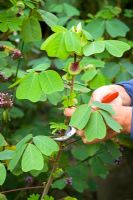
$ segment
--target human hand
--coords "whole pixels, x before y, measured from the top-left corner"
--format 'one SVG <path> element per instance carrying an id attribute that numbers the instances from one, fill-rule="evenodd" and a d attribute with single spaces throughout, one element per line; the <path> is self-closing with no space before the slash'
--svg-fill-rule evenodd
<path id="1" fill-rule="evenodd" d="M 115 115 L 112 116 L 114 120 L 116 120 L 122 127 L 122 131 L 120 132 L 126 133 L 130 133 L 131 129 L 132 113 L 132 108 L 130 107 L 123 106 L 115 104 L 112 104 L 113 110 L 115 111 Z M 110 139 L 116 136 L 117 135 L 119 134 L 109 128 L 107 128 L 107 136 L 106 134 L 105 138 L 101 139 L 96 139 L 90 142 L 88 142 L 85 136 L 84 131 L 85 130 L 77 130 L 77 136 L 78 134 L 81 138 L 83 142 L 83 143 L 87 144 L 91 144 L 107 140 L 108 139 Z M 64 112 L 65 115 L 69 117 L 71 117 L 74 112 L 77 109 L 73 107 L 74 108 L 66 108 Z"/>
<path id="2" fill-rule="evenodd" d="M 123 87 L 116 85 L 108 85 L 110 86 L 105 86 L 101 87 L 94 91 L 90 100 L 89 104 L 90 104 L 94 101 L 99 101 L 101 102 L 102 100 L 107 94 L 115 92 L 119 92 L 119 96 L 110 103 L 112 105 L 114 112 L 115 110 L 115 115 L 111 116 L 123 127 L 122 132 L 130 133 L 131 127 L 132 109 L 132 108 L 127 106 L 123 106 L 123 105 L 128 104 L 130 104 L 130 98 Z M 108 133 L 106 137 L 104 139 L 100 140 L 101 139 L 96 139 L 90 142 L 87 141 L 83 130 L 77 130 L 77 133 L 82 139 L 85 144 L 90 144 L 110 139 L 119 134 L 110 129 L 108 129 Z M 71 117 L 76 108 L 72 107 L 74 108 L 66 108 L 64 112 L 66 116 Z"/>
<path id="3" fill-rule="evenodd" d="M 119 94 L 119 96 L 112 101 L 111 104 L 121 105 L 126 106 L 130 106 L 131 104 L 131 99 L 129 95 L 128 95 L 126 91 L 122 86 L 118 85 L 106 85 L 108 86 L 103 86 L 95 90 L 92 94 L 89 104 L 90 104 L 94 101 L 97 101 L 102 102 L 103 97 L 104 97 L 110 93 L 118 92 Z"/>

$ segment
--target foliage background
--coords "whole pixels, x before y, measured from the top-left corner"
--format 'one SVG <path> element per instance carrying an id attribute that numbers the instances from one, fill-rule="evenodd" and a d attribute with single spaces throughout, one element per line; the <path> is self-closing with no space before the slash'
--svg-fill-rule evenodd
<path id="1" fill-rule="evenodd" d="M 103 34 L 97 37 L 103 37 L 106 39 L 110 39 L 113 34 L 113 37 L 128 42 L 132 46 L 133 34 L 132 30 L 133 24 L 133 19 L 132 0 L 106 0 L 102 1 L 98 0 L 93 1 L 89 0 L 85 1 L 81 0 L 62 1 L 48 0 L 38 4 L 40 8 L 54 14 L 55 16 L 48 16 L 44 15 L 44 19 L 40 22 L 42 33 L 42 40 L 40 36 L 40 41 L 31 41 L 31 42 L 22 44 L 21 39 L 26 40 L 28 32 L 24 28 L 24 32 L 21 36 L 20 31 L 19 22 L 11 21 L 11 24 L 8 30 L 3 31 L 2 18 L 0 15 L 1 24 L 0 25 L 0 45 L 2 45 L 2 41 L 10 41 L 17 48 L 22 50 L 23 55 L 23 59 L 21 59 L 19 73 L 17 74 L 17 78 L 22 77 L 26 70 L 30 68 L 33 68 L 39 64 L 46 63 L 62 74 L 64 73 L 60 70 L 67 65 L 67 61 L 61 61 L 58 59 L 52 59 L 48 58 L 46 53 L 39 50 L 43 40 L 47 38 L 51 33 L 51 23 L 56 23 L 56 16 L 58 16 L 59 24 L 68 27 L 77 24 L 80 20 L 85 27 L 91 31 L 95 28 L 94 35 L 97 36 L 100 32 L 99 25 L 93 26 L 89 27 L 90 19 L 99 11 L 108 5 L 117 6 L 123 11 L 116 17 L 125 23 L 129 27 L 130 31 L 127 31 L 126 27 L 121 28 L 121 35 L 119 30 L 115 32 L 107 33 L 107 29 Z M 121 199 L 119 200 L 133 199 L 133 194 L 131 186 L 133 179 L 132 167 L 133 163 L 132 156 L 132 151 L 133 145 L 129 137 L 122 137 L 121 139 L 121 143 L 125 148 L 121 165 L 117 166 L 112 165 L 110 168 L 110 175 L 104 180 L 93 176 L 92 173 L 88 174 L 89 168 L 88 163 L 82 161 L 86 156 L 84 152 L 89 151 L 90 157 L 94 155 L 93 148 L 86 147 L 81 143 L 72 147 L 67 146 L 69 151 L 62 155 L 60 166 L 67 168 L 68 176 L 73 177 L 73 187 L 70 185 L 62 189 L 63 182 L 56 187 L 63 190 L 52 189 L 50 194 L 55 196 L 55 199 L 60 199 L 65 196 L 73 196 L 80 200 L 85 199 L 100 200 Z M 14 107 L 11 109 L 10 114 L 11 121 L 7 123 L 1 120 L 1 133 L 4 135 L 9 145 L 9 149 L 11 148 L 25 136 L 31 132 L 34 136 L 41 134 L 47 135 L 50 133 L 49 122 L 62 122 L 64 117 L 61 110 L 59 110 L 57 104 L 60 105 L 60 98 L 57 94 L 57 98 L 50 96 L 48 100 L 52 103 L 45 102 L 33 103 L 27 100 L 19 100 L 15 99 Z M 95 63 L 96 67 L 99 70 L 97 74 L 102 74 L 98 79 L 89 83 L 89 87 L 93 90 L 102 85 L 128 80 L 132 78 L 133 72 L 133 63 L 132 48 L 130 51 L 126 52 L 122 58 L 114 58 L 109 56 L 107 52 L 91 57 L 97 59 L 101 59 L 102 62 Z M 27 177 L 31 176 L 30 172 L 23 174 L 17 177 L 9 173 L 8 173 L 6 181 L 1 188 L 1 191 L 28 186 L 36 186 L 41 184 L 47 175 L 43 173 L 37 177 L 33 177 L 31 182 L 27 181 Z M 7 91 L 13 95 L 13 91 L 8 89 L 8 86 L 12 84 L 15 79 L 16 69 L 18 65 L 18 60 L 13 60 L 10 55 L 3 58 L 1 51 L 0 64 L 0 70 L 4 76 L 8 78 L 8 81 L 0 83 L 0 92 Z M 22 191 L 16 193 L 7 194 L 7 199 L 26 199 L 30 194 L 38 192 L 38 194 L 40 190 Z M 105 178 L 108 172 L 103 166 L 98 163 L 95 171 L 95 175 Z M 11 2 L 2 0 L 0 0 L 0 11 L 6 10 L 12 6 Z M 88 102 L 90 94 L 86 94 L 81 95 L 82 101 L 84 103 Z M 102 16 L 106 20 L 110 19 L 110 16 L 102 13 L 98 20 Z M 67 7 L 63 10 L 64 2 L 74 7 Z M 103 160 L 110 164 L 110 160 L 107 161 L 106 155 L 104 155 Z M 3 110 L 0 109 L 1 119 L 3 115 Z M 75 162 L 79 164 L 77 168 L 75 166 Z M 37 8 L 33 0 L 33 5 Z M 17 31 L 17 35 L 13 33 Z M 104 67 L 99 67 L 100 64 Z M 88 177 L 86 180 L 86 173 Z"/>

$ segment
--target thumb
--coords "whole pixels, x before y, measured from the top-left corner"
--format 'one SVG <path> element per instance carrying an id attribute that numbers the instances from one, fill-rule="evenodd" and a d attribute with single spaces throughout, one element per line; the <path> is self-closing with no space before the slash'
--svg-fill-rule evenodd
<path id="1" fill-rule="evenodd" d="M 72 108 L 65 108 L 64 113 L 65 116 L 70 117 L 71 117 L 74 112 L 76 109 L 75 107 L 70 107 Z"/>

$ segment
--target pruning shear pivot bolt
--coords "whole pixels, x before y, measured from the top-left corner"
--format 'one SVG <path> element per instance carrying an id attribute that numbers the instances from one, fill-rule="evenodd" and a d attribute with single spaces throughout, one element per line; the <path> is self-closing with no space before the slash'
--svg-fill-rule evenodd
<path id="1" fill-rule="evenodd" d="M 67 140 L 73 136 L 76 132 L 76 129 L 74 127 L 68 126 L 68 128 L 64 135 L 63 136 L 54 138 L 54 140 L 62 142 Z"/>

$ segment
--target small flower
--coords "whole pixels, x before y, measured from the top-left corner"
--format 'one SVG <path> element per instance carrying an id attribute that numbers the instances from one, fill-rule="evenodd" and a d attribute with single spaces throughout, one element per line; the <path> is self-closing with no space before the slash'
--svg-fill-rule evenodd
<path id="1" fill-rule="evenodd" d="M 22 57 L 22 52 L 18 49 L 13 49 L 11 52 L 11 56 L 14 60 Z"/>
<path id="2" fill-rule="evenodd" d="M 116 159 L 115 158 L 114 163 L 116 165 L 120 165 L 122 160 L 122 157 L 120 157 Z"/>
<path id="3" fill-rule="evenodd" d="M 5 82 L 9 79 L 6 77 L 5 77 L 0 71 L 0 82 Z"/>
<path id="4" fill-rule="evenodd" d="M 72 177 L 67 177 L 66 180 L 65 180 L 67 185 L 72 185 Z"/>
<path id="5" fill-rule="evenodd" d="M 75 63 L 70 63 L 68 67 L 68 70 L 69 74 L 74 75 L 76 75 L 80 73 L 81 71 L 79 62 L 73 62 Z"/>
<path id="6" fill-rule="evenodd" d="M 7 93 L 0 93 L 0 108 L 11 108 L 13 105 L 12 96 Z"/>
<path id="7" fill-rule="evenodd" d="M 32 176 L 28 176 L 25 178 L 25 182 L 27 182 L 29 184 L 33 183 L 33 177 Z"/>

